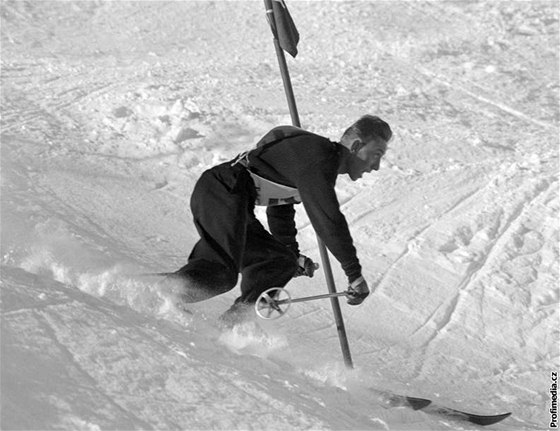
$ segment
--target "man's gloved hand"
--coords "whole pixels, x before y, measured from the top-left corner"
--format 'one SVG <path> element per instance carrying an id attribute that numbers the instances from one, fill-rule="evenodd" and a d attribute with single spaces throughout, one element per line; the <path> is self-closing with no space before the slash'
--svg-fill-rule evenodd
<path id="1" fill-rule="evenodd" d="M 350 284 L 348 288 L 347 295 L 348 301 L 346 302 L 350 305 L 357 305 L 361 304 L 370 293 L 367 283 L 364 278 L 361 276 Z"/>
<path id="2" fill-rule="evenodd" d="M 313 277 L 315 270 L 319 269 L 319 264 L 315 263 L 309 258 L 301 254 L 298 259 L 298 268 L 295 273 L 294 277 L 303 276 Z"/>

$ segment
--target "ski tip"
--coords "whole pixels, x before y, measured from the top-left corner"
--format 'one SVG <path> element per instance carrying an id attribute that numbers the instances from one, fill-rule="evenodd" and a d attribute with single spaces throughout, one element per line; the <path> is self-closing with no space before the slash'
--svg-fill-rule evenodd
<path id="1" fill-rule="evenodd" d="M 468 421 L 472 423 L 484 426 L 491 425 L 500 422 L 508 417 L 513 413 L 509 412 L 508 413 L 493 415 L 480 415 L 468 414 Z"/>

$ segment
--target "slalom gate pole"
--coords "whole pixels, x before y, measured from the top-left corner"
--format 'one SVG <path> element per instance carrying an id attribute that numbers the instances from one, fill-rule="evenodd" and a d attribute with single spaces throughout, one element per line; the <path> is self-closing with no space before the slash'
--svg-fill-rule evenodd
<path id="1" fill-rule="evenodd" d="M 301 128 L 299 116 L 284 52 L 279 43 L 277 30 L 275 23 L 272 2 L 277 0 L 264 0 L 267 17 L 271 30 L 273 34 L 274 44 L 290 112 L 293 125 Z M 347 368 L 353 368 L 353 364 L 339 301 L 337 295 L 330 298 L 344 361 Z M 337 293 L 327 249 L 321 238 L 317 235 L 318 245 L 328 288 L 329 293 L 333 294 Z"/>

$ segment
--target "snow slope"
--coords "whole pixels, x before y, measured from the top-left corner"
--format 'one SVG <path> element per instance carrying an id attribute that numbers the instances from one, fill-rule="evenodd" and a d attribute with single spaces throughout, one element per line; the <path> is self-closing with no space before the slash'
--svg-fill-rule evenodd
<path id="1" fill-rule="evenodd" d="M 546 429 L 549 422 L 551 373 L 560 369 L 558 343 L 558 115 L 558 4 L 552 1 L 516 2 L 289 2 L 290 9 L 301 33 L 300 55 L 289 63 L 303 126 L 334 139 L 363 112 L 381 115 L 396 132 L 381 170 L 355 184 L 341 177 L 336 188 L 367 278 L 377 291 L 361 307 L 342 306 L 356 370 L 344 370 L 328 300 L 294 304 L 285 318 L 221 333 L 214 321 L 236 297 L 238 289 L 183 311 L 149 278 L 134 276 L 139 272 L 173 270 L 182 265 L 197 237 L 187 205 L 196 179 L 206 169 L 252 146 L 270 127 L 290 122 L 262 2 L 2 1 L 1 292 L 1 429 L 477 429 L 455 421 L 391 405 L 383 390 L 438 400 L 442 404 L 481 413 L 514 412 L 513 416 L 492 429 Z M 302 252 L 319 260 L 314 232 L 302 208 L 297 216 Z M 324 276 L 290 283 L 292 296 L 326 293 Z M 336 261 L 332 261 L 338 287 L 343 290 L 345 279 Z"/>

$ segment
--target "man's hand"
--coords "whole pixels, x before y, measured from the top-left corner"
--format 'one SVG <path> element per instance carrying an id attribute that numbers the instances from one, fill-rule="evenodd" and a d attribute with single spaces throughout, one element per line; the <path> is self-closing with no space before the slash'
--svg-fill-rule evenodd
<path id="1" fill-rule="evenodd" d="M 370 293 L 367 283 L 364 278 L 361 276 L 352 282 L 348 288 L 347 295 L 348 301 L 346 302 L 350 305 L 357 305 L 361 304 Z"/>
<path id="2" fill-rule="evenodd" d="M 315 263 L 309 258 L 301 254 L 298 259 L 298 268 L 295 273 L 294 277 L 302 276 L 313 277 L 315 270 L 319 269 L 319 264 Z"/>

